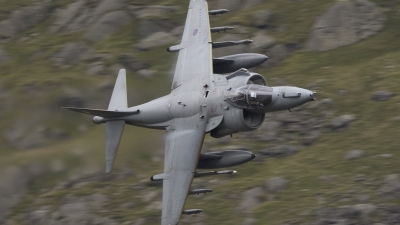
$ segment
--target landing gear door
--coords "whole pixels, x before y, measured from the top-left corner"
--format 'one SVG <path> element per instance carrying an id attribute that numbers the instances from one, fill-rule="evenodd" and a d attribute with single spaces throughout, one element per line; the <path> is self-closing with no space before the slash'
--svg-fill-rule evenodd
<path id="1" fill-rule="evenodd" d="M 205 132 L 209 132 L 215 128 L 222 122 L 223 116 L 224 115 L 220 115 L 220 116 L 210 118 L 207 124 L 207 126 Z"/>

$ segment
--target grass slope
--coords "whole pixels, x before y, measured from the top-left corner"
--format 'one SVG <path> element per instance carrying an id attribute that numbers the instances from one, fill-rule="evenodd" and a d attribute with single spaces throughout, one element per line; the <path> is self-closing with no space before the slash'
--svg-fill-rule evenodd
<path id="1" fill-rule="evenodd" d="M 236 176 L 204 179 L 203 183 L 216 192 L 198 198 L 189 196 L 186 208 L 204 208 L 207 224 L 239 224 L 248 216 L 256 218 L 259 224 L 277 224 L 283 220 L 314 221 L 316 216 L 307 212 L 323 205 L 331 207 L 356 203 L 352 196 L 347 202 L 340 202 L 344 195 L 369 195 L 372 203 L 386 202 L 377 193 L 382 176 L 400 172 L 396 162 L 400 161 L 398 132 L 399 122 L 392 118 L 400 115 L 400 94 L 385 102 L 370 101 L 371 93 L 378 90 L 397 92 L 400 81 L 399 67 L 400 63 L 399 5 L 387 11 L 388 18 L 385 29 L 375 35 L 356 44 L 321 53 L 297 51 L 274 68 L 260 71 L 273 87 L 275 78 L 283 79 L 293 85 L 306 87 L 319 80 L 318 99 L 331 98 L 336 108 L 335 115 L 352 114 L 358 118 L 346 132 L 329 132 L 313 145 L 306 148 L 298 154 L 287 158 L 269 159 L 263 162 L 253 162 L 238 167 L 239 172 Z M 103 126 L 88 125 L 87 132 L 76 132 L 76 127 L 81 123 L 90 123 L 89 117 L 64 113 L 51 109 L 56 118 L 48 120 L 49 125 L 64 126 L 72 135 L 71 140 L 55 143 L 49 147 L 27 152 L 16 151 L 2 142 L 0 167 L 28 164 L 34 162 L 49 164 L 55 159 L 62 159 L 67 167 L 66 171 L 41 177 L 31 183 L 29 193 L 20 204 L 16 206 L 11 217 L 18 219 L 18 215 L 48 205 L 56 209 L 65 195 L 85 196 L 95 192 L 113 196 L 103 211 L 94 213 L 114 218 L 121 223 L 149 216 L 159 216 L 160 212 L 146 210 L 148 203 L 141 197 L 150 192 L 157 192 L 155 200 L 161 200 L 161 187 L 148 186 L 143 190 L 133 190 L 129 187 L 136 182 L 142 182 L 162 170 L 162 164 L 153 159 L 153 151 L 161 152 L 163 148 L 162 132 L 129 127 L 125 131 L 116 163 L 117 168 L 128 167 L 133 169 L 135 176 L 119 181 L 91 184 L 78 188 L 55 190 L 50 188 L 79 171 L 101 171 L 103 162 Z M 48 107 L 48 102 L 53 102 L 59 87 L 89 88 L 103 80 L 113 81 L 114 77 L 91 77 L 83 76 L 85 65 L 81 64 L 74 68 L 60 69 L 50 66 L 49 56 L 68 41 L 82 41 L 79 34 L 69 35 L 44 35 L 23 43 L 13 40 L 3 46 L 13 57 L 11 61 L 1 67 L 0 77 L 2 86 L 13 94 L 12 100 L 25 104 L 15 104 L 12 112 L 5 113 L 0 126 L 4 127 L 17 118 L 29 118 L 29 108 Z M 125 29 L 119 33 L 93 46 L 99 52 L 109 52 L 115 55 L 108 63 L 115 63 L 119 53 L 132 51 L 159 71 L 154 80 L 137 79 L 134 74 L 129 74 L 128 87 L 138 93 L 133 103 L 137 104 L 168 93 L 170 82 L 170 72 L 175 59 L 162 48 L 140 53 L 131 46 L 139 40 L 134 30 Z M 286 1 L 284 8 L 281 1 L 269 1 L 259 6 L 239 12 L 227 17 L 227 22 L 212 18 L 213 25 L 247 24 L 254 10 L 267 9 L 276 14 L 275 25 L 286 25 L 284 30 L 270 32 L 280 43 L 303 43 L 315 18 L 335 1 L 305 1 Z M 267 194 L 260 205 L 250 213 L 236 212 L 242 191 L 252 187 L 264 186 L 266 178 L 282 176 L 290 181 L 287 189 L 276 195 Z M 44 95 L 32 101 L 31 96 L 23 92 L 23 86 L 33 83 L 43 86 L 56 83 L 55 87 L 45 91 Z M 352 161 L 344 160 L 345 153 L 354 149 L 362 149 L 366 152 L 363 158 Z M 15 9 L 32 1 L 15 1 L 11 4 L 7 1 L 0 1 L 2 11 Z M 364 174 L 372 183 L 367 186 L 353 181 L 356 174 Z M 134 210 L 121 210 L 117 207 L 126 202 L 128 198 L 135 202 Z M 25 33 L 37 32 L 44 33 L 46 26 L 50 23 L 50 19 Z M 331 183 L 322 182 L 318 177 L 337 174 L 336 182 Z M 43 55 L 33 62 L 30 58 L 36 51 L 44 51 Z M 390 158 L 372 157 L 383 153 L 394 155 Z M 180 12 L 174 20 L 178 21 L 186 16 Z M 186 1 L 179 1 L 182 9 L 186 9 Z M 338 90 L 347 90 L 347 95 L 339 95 Z M 161 4 L 176 4 L 176 1 L 165 1 Z M 376 1 L 382 5 L 386 1 Z M 68 1 L 59 1 L 61 5 Z M 159 224 L 158 220 L 150 224 Z"/>

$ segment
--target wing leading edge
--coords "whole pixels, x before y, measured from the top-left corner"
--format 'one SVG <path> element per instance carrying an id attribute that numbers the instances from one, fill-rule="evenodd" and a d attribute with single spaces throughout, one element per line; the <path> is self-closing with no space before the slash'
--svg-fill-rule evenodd
<path id="1" fill-rule="evenodd" d="M 176 89 L 187 81 L 196 78 L 204 78 L 209 79 L 212 74 L 212 48 L 210 27 L 208 10 L 208 6 L 206 0 L 191 0 L 190 3 L 181 43 L 179 45 L 169 48 L 175 51 L 179 51 L 178 61 L 177 62 L 172 85 L 172 89 Z"/>

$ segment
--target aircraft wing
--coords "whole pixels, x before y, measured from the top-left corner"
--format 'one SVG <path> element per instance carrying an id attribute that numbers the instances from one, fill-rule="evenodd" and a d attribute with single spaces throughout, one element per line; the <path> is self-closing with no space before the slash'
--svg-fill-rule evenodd
<path id="1" fill-rule="evenodd" d="M 163 180 L 163 190 L 162 225 L 177 225 L 183 212 L 183 210 L 196 169 L 203 141 L 208 119 L 202 118 L 197 114 L 191 117 L 174 119 L 171 126 L 167 128 L 164 167 L 164 173 L 159 175 L 154 176 L 154 178 Z M 179 51 L 178 59 L 173 79 L 172 88 L 173 93 L 188 91 L 193 91 L 197 87 L 203 89 L 203 85 L 196 85 L 201 82 L 209 82 L 212 75 L 212 47 L 209 20 L 208 7 L 206 0 L 190 0 L 189 8 L 182 38 L 180 45 L 169 47 L 169 51 Z"/>
<path id="2" fill-rule="evenodd" d="M 187 198 L 197 165 L 200 152 L 204 138 L 206 124 L 205 120 L 199 119 L 198 115 L 194 116 L 195 117 L 175 119 L 173 125 L 167 130 L 165 151 L 164 174 L 161 175 L 163 180 L 163 190 L 162 225 L 177 225 L 182 214 L 184 205 Z"/>
<path id="3" fill-rule="evenodd" d="M 195 80 L 199 82 L 203 81 L 208 83 L 212 74 L 212 48 L 210 27 L 208 10 L 208 6 L 206 0 L 191 0 L 188 11 L 187 17 L 181 42 L 180 44 L 169 48 L 170 51 L 179 51 L 178 61 L 177 62 L 172 85 L 172 90 L 176 89 L 186 82 Z M 190 88 L 193 90 L 193 87 L 187 87 Z"/>

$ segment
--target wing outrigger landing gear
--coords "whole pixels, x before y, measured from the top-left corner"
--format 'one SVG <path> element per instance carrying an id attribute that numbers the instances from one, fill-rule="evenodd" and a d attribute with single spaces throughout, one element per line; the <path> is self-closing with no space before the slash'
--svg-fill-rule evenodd
<path id="1" fill-rule="evenodd" d="M 213 191 L 212 189 L 192 189 L 194 190 L 190 190 L 189 193 L 190 195 L 194 195 L 197 194 L 197 195 L 201 194 L 205 194 L 210 192 L 214 192 Z"/>
<path id="2" fill-rule="evenodd" d="M 190 210 L 185 210 L 181 213 L 187 215 L 197 214 L 203 212 L 203 210 L 201 209 L 188 209 Z"/>
<path id="3" fill-rule="evenodd" d="M 215 171 L 199 172 L 195 172 L 195 176 L 194 176 L 195 178 L 200 177 L 212 175 L 216 175 L 229 174 L 235 174 L 238 172 L 234 170 L 224 170 L 222 171 Z"/>

